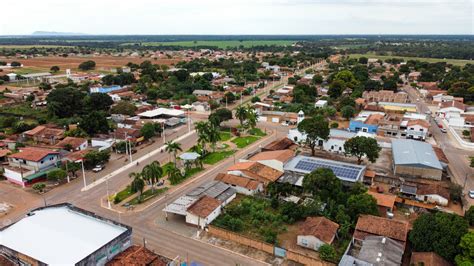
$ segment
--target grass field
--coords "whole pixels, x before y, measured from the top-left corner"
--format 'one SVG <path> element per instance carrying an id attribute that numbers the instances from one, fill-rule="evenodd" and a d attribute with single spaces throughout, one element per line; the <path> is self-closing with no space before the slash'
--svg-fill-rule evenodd
<path id="1" fill-rule="evenodd" d="M 383 60 L 391 58 L 403 58 L 405 61 L 410 60 L 416 60 L 423 61 L 431 63 L 440 62 L 446 62 L 453 65 L 462 66 L 468 63 L 474 64 L 473 60 L 450 59 L 448 59 L 428 58 L 422 57 L 405 57 L 399 56 L 381 55 L 377 55 L 373 53 L 367 53 L 365 54 L 350 54 L 349 56 L 352 58 L 358 58 L 362 57 L 375 58 Z"/>
<path id="2" fill-rule="evenodd" d="M 128 202 L 131 205 L 137 205 L 145 202 L 157 196 L 162 194 L 168 190 L 167 186 L 163 188 L 155 188 L 155 190 L 151 189 L 151 188 L 143 192 L 144 193 L 140 196 L 142 197 L 140 199 L 139 196 L 134 197 L 133 199 Z"/>
<path id="3" fill-rule="evenodd" d="M 281 46 L 286 46 L 290 45 L 294 43 L 294 41 L 284 40 L 259 40 L 243 41 L 233 40 L 231 41 L 187 41 L 165 42 L 145 42 L 140 44 L 147 46 L 161 46 L 159 45 L 168 46 L 181 46 L 185 47 L 204 46 L 216 46 L 221 49 L 238 47 L 242 46 L 246 48 L 256 46 L 265 45 L 272 46 L 270 45 Z M 133 43 L 126 43 L 125 45 L 133 45 Z"/>
<path id="4" fill-rule="evenodd" d="M 234 151 L 221 151 L 219 152 L 213 152 L 206 155 L 203 159 L 203 163 L 212 165 L 230 156 L 236 152 Z"/>
<path id="5" fill-rule="evenodd" d="M 232 137 L 231 133 L 229 132 L 222 131 L 220 132 L 219 133 L 221 141 L 227 141 L 231 139 Z"/>
<path id="6" fill-rule="evenodd" d="M 232 140 L 233 143 L 236 144 L 237 147 L 241 149 L 253 143 L 259 139 L 260 139 L 260 137 L 254 136 L 248 136 L 244 137 L 239 137 Z"/>

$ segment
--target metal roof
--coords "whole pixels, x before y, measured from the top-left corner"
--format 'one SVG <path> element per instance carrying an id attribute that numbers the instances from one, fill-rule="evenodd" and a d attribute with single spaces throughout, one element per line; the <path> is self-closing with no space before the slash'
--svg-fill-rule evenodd
<path id="1" fill-rule="evenodd" d="M 408 165 L 427 168 L 432 168 L 442 170 L 442 166 L 439 161 L 433 148 L 430 144 L 423 142 L 414 140 L 398 139 L 392 139 L 392 148 L 393 160 L 395 165 Z"/>

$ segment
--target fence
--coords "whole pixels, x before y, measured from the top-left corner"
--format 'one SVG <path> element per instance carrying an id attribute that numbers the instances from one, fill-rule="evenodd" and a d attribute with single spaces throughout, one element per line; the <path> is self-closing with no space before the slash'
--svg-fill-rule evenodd
<path id="1" fill-rule="evenodd" d="M 318 258 L 304 254 L 298 251 L 290 249 L 287 249 L 286 252 L 282 252 L 282 249 L 269 244 L 262 241 L 252 239 L 233 232 L 210 225 L 209 224 L 208 231 L 209 233 L 218 237 L 224 239 L 236 242 L 240 244 L 260 250 L 266 252 L 270 254 L 275 255 L 275 250 L 280 250 L 277 255 L 284 254 L 287 259 L 300 263 L 307 265 L 321 266 L 332 265 L 334 264 L 326 262 Z"/>

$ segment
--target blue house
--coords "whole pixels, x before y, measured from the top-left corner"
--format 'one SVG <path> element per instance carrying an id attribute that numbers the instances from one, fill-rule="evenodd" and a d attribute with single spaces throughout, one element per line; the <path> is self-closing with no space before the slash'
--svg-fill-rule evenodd
<path id="1" fill-rule="evenodd" d="M 378 128 L 380 120 L 384 119 L 384 114 L 382 113 L 361 113 L 359 116 L 351 120 L 349 124 L 349 130 L 352 132 L 359 132 L 359 131 L 371 133 L 377 133 Z"/>
<path id="2" fill-rule="evenodd" d="M 122 87 L 118 85 L 112 85 L 114 86 L 100 87 L 91 87 L 90 89 L 90 93 L 107 93 L 119 90 L 123 89 L 122 88 Z"/>

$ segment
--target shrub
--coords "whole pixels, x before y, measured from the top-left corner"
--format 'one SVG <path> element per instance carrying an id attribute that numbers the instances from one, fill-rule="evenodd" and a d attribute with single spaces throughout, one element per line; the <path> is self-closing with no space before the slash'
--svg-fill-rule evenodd
<path id="1" fill-rule="evenodd" d="M 43 192 L 44 188 L 45 190 L 46 185 L 43 183 L 37 183 L 32 186 L 32 187 L 35 191 L 39 192 Z"/>
<path id="2" fill-rule="evenodd" d="M 51 170 L 47 175 L 47 179 L 51 181 L 60 181 L 65 179 L 67 175 L 66 171 L 61 169 Z"/>
<path id="3" fill-rule="evenodd" d="M 336 122 L 332 122 L 334 123 L 331 123 L 330 127 L 334 129 L 339 127 L 339 124 Z"/>
<path id="4" fill-rule="evenodd" d="M 464 218 L 468 221 L 469 225 L 473 226 L 474 224 L 474 206 L 471 206 L 466 212 Z"/>
<path id="5" fill-rule="evenodd" d="M 326 261 L 332 262 L 336 262 L 337 258 L 336 250 L 332 246 L 327 244 L 324 244 L 318 249 L 320 258 Z"/>

